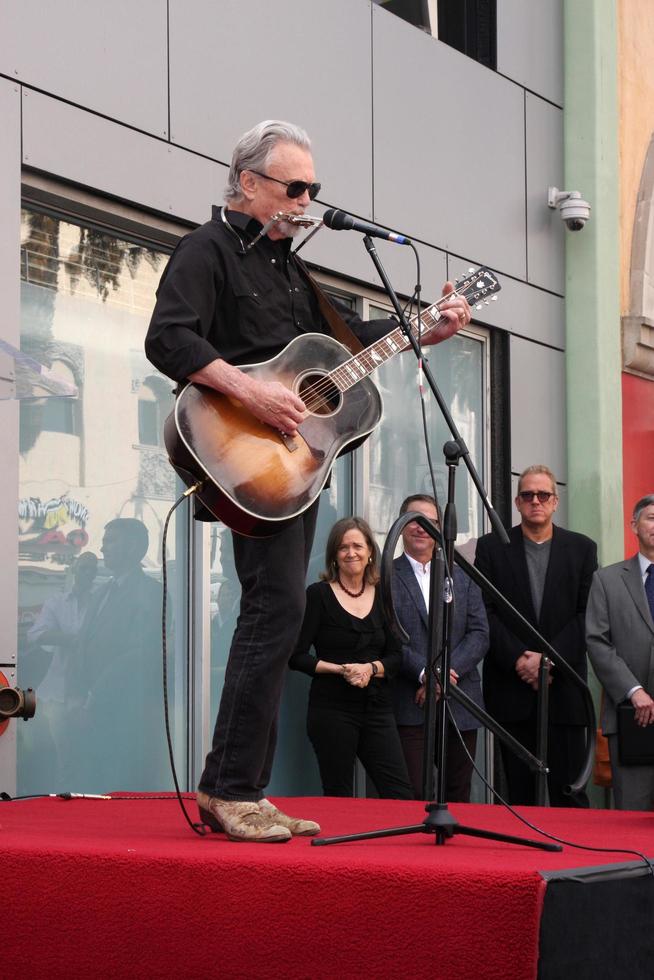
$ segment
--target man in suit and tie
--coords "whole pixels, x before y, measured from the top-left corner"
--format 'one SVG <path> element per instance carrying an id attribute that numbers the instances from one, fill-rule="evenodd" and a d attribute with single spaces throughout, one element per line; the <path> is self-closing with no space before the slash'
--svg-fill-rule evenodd
<path id="1" fill-rule="evenodd" d="M 417 798 L 422 798 L 422 772 L 424 749 L 424 707 L 426 688 L 425 672 L 428 654 L 428 612 L 430 589 L 431 563 L 435 541 L 417 522 L 411 521 L 402 532 L 404 551 L 393 563 L 393 595 L 397 617 L 409 636 L 409 643 L 403 646 L 402 667 L 394 687 L 394 705 L 397 723 L 411 781 Z M 480 591 L 459 567 L 453 569 L 454 585 L 454 603 L 451 634 L 451 681 L 479 705 L 483 707 L 478 666 L 488 647 L 488 624 Z M 448 802 L 469 802 L 472 770 L 471 755 L 474 759 L 479 721 L 458 704 L 451 701 L 452 715 L 465 745 L 465 749 L 450 719 L 448 723 L 446 793 Z M 438 512 L 433 496 L 416 494 L 406 498 L 401 506 L 400 515 L 413 510 L 438 524 Z"/>
<path id="2" fill-rule="evenodd" d="M 524 470 L 519 479 L 515 504 L 522 522 L 511 529 L 508 546 L 491 533 L 478 540 L 475 565 L 585 681 L 587 675 L 584 618 L 592 577 L 597 565 L 597 545 L 586 536 L 560 528 L 552 522 L 558 503 L 555 476 L 545 465 L 533 465 Z M 490 631 L 490 647 L 484 665 L 483 689 L 487 708 L 495 720 L 535 755 L 537 735 L 537 696 L 541 652 L 528 649 L 524 640 L 513 631 L 512 624 L 491 600 L 486 600 Z M 550 674 L 548 744 L 547 758 L 549 799 L 551 806 L 589 806 L 585 790 L 571 796 L 564 791 L 578 775 L 583 764 L 585 711 L 580 689 L 553 667 Z M 535 777 L 529 768 L 502 744 L 501 749 L 510 803 L 533 805 L 536 801 Z"/>
<path id="3" fill-rule="evenodd" d="M 618 809 L 637 810 L 652 810 L 654 806 L 654 766 L 622 766 L 619 761 L 616 710 L 617 704 L 628 699 L 634 707 L 637 724 L 645 727 L 654 723 L 654 701 L 650 693 L 654 693 L 654 493 L 641 498 L 635 505 L 631 525 L 638 540 L 639 552 L 631 558 L 599 570 L 594 576 L 589 597 L 586 621 L 588 651 L 594 670 L 604 689 L 605 695 L 601 720 L 602 730 L 608 736 L 615 804 Z"/>

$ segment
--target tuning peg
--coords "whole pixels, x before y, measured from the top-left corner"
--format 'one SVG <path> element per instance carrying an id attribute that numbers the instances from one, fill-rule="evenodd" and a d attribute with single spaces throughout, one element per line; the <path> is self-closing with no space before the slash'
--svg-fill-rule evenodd
<path id="1" fill-rule="evenodd" d="M 469 267 L 468 271 L 469 273 L 473 273 L 476 271 L 475 267 Z"/>
<path id="2" fill-rule="evenodd" d="M 474 308 L 477 310 L 481 310 L 483 305 L 482 303 L 477 303 Z"/>
<path id="3" fill-rule="evenodd" d="M 492 301 L 497 301 L 498 299 L 497 295 L 496 294 L 492 296 Z"/>

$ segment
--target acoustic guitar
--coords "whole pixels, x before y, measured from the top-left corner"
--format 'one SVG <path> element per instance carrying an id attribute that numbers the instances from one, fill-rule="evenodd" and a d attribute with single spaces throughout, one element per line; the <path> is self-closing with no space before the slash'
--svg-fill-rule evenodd
<path id="1" fill-rule="evenodd" d="M 189 383 L 182 389 L 164 427 L 164 441 L 173 467 L 188 487 L 202 481 L 196 496 L 213 515 L 238 533 L 256 537 L 270 536 L 311 506 L 326 483 L 336 457 L 361 445 L 382 418 L 382 397 L 369 376 L 380 365 L 411 345 L 399 326 L 355 356 L 330 335 L 307 333 L 294 338 L 276 357 L 262 363 L 240 366 L 241 370 L 263 381 L 278 381 L 297 393 L 306 404 L 307 414 L 292 438 L 255 418 L 239 401 L 203 385 Z M 456 293 L 478 308 L 502 288 L 495 275 L 488 268 L 474 269 L 456 283 Z M 455 294 L 448 295 L 420 314 L 424 332 L 446 321 L 439 307 Z M 418 316 L 411 320 L 411 330 L 418 337 Z"/>

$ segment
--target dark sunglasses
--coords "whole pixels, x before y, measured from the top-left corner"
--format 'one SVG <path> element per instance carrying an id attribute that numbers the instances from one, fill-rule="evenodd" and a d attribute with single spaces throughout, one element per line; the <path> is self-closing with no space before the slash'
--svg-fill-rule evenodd
<path id="1" fill-rule="evenodd" d="M 517 494 L 526 503 L 532 502 L 535 496 L 541 504 L 544 504 L 550 500 L 550 498 L 556 496 L 556 493 L 541 490 L 539 491 L 522 491 Z"/>
<path id="2" fill-rule="evenodd" d="M 314 182 L 310 183 L 300 180 L 287 181 L 276 178 L 255 170 L 248 168 L 251 172 L 261 177 L 284 185 L 287 189 L 287 196 L 292 199 L 297 199 L 307 191 L 309 196 L 310 200 L 314 200 L 320 191 L 321 187 L 321 182 Z"/>

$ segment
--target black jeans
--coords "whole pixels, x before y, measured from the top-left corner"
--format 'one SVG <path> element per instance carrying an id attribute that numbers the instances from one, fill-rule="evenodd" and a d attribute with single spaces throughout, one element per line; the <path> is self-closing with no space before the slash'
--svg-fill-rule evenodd
<path id="1" fill-rule="evenodd" d="M 345 797 L 353 795 L 354 765 L 358 756 L 381 798 L 396 799 L 414 799 L 390 699 L 371 697 L 352 704 L 310 703 L 307 721 L 307 731 L 317 757 L 325 796 Z"/>
<path id="2" fill-rule="evenodd" d="M 302 624 L 305 605 L 305 579 L 314 536 L 318 507 L 317 500 L 308 510 L 293 521 L 289 527 L 270 538 L 256 539 L 233 534 L 235 564 L 242 591 L 240 611 L 228 658 L 222 695 L 212 744 L 199 785 L 201 791 L 225 800 L 257 801 L 262 798 L 270 778 L 276 742 L 278 713 L 288 661 L 293 650 Z"/>
<path id="3" fill-rule="evenodd" d="M 446 802 L 470 802 L 471 782 L 473 770 L 473 765 L 466 752 L 452 723 L 448 722 L 446 762 Z M 411 782 L 417 799 L 422 800 L 423 796 L 422 774 L 424 751 L 424 725 L 416 726 L 398 726 L 399 733 Z M 477 729 L 463 730 L 461 735 L 468 752 L 474 759 L 477 739 Z M 435 756 L 437 759 L 438 745 L 435 745 Z"/>

